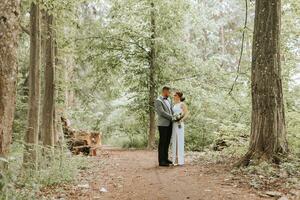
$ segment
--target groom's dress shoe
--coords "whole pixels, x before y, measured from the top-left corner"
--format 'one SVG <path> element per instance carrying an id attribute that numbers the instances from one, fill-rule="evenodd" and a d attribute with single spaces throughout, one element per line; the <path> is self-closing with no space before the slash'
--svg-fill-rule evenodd
<path id="1" fill-rule="evenodd" d="M 169 160 L 167 160 L 168 165 L 169 164 L 172 164 L 173 162 Z"/>
<path id="2" fill-rule="evenodd" d="M 159 166 L 161 166 L 168 167 L 169 165 L 169 163 L 160 163 Z"/>

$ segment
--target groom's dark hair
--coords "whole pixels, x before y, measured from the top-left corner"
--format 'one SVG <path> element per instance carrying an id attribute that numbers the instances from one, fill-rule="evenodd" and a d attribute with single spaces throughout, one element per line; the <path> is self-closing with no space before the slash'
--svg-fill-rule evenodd
<path id="1" fill-rule="evenodd" d="M 168 90 L 169 92 L 170 88 L 171 87 L 166 86 L 165 85 L 162 89 L 162 91 Z"/>

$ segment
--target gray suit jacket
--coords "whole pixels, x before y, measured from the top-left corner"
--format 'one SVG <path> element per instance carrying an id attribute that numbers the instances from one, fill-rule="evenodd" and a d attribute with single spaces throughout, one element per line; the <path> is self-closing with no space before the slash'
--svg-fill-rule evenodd
<path id="1" fill-rule="evenodd" d="M 170 104 L 170 110 L 164 101 L 163 96 L 162 98 L 161 96 L 157 98 L 155 102 L 155 109 L 157 113 L 158 117 L 158 121 L 157 125 L 160 126 L 169 126 L 171 124 L 172 120 L 172 115 L 173 113 L 172 108 L 172 104 L 169 100 Z"/>

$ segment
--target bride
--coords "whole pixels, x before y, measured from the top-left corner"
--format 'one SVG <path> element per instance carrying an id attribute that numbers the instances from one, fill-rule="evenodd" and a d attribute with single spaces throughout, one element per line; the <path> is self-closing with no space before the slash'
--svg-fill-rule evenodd
<path id="1" fill-rule="evenodd" d="M 173 165 L 178 165 L 180 166 L 184 165 L 184 122 L 188 115 L 188 110 L 186 105 L 184 102 L 185 99 L 182 92 L 177 91 L 174 95 L 174 102 L 173 111 L 175 119 L 174 120 L 172 134 L 172 161 Z"/>

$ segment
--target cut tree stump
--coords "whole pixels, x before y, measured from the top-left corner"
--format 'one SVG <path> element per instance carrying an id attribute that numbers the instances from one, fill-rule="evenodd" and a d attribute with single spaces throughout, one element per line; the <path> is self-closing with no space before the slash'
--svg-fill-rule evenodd
<path id="1" fill-rule="evenodd" d="M 72 129 L 69 122 L 66 118 L 62 117 L 61 118 L 63 129 L 65 139 L 66 137 L 68 149 L 74 154 L 76 155 L 80 154 L 87 155 L 96 156 L 97 149 L 101 149 L 101 139 L 102 133 L 100 132 L 94 132 L 78 130 Z"/>

